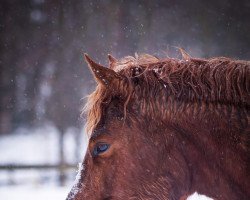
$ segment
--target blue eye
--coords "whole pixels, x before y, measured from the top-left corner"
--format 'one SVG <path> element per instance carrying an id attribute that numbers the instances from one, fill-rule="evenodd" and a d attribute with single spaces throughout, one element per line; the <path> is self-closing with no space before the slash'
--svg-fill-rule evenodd
<path id="1" fill-rule="evenodd" d="M 105 143 L 101 143 L 97 144 L 94 148 L 93 152 L 93 156 L 97 156 L 103 153 L 107 150 L 108 150 L 108 149 L 110 145 Z"/>

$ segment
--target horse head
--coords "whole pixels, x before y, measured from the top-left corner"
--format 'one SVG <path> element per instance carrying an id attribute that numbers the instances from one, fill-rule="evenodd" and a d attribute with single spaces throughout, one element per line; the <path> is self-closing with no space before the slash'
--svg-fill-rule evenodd
<path id="1" fill-rule="evenodd" d="M 80 166 L 78 178 L 67 199 L 72 200 L 147 199 L 184 199 L 190 194 L 197 191 L 217 199 L 247 199 L 249 195 L 249 180 L 247 176 L 247 163 L 249 159 L 249 148 L 246 144 L 247 138 L 249 139 L 249 127 L 248 123 L 249 115 L 249 65 L 244 62 L 231 61 L 224 58 L 213 60 L 185 59 L 185 61 L 173 59 L 159 60 L 152 56 L 144 55 L 143 59 L 128 57 L 120 61 L 109 55 L 110 66 L 106 68 L 95 62 L 87 55 L 84 56 L 97 82 L 97 88 L 89 97 L 85 110 L 87 111 L 87 131 L 89 135 L 89 142 L 84 161 Z"/>

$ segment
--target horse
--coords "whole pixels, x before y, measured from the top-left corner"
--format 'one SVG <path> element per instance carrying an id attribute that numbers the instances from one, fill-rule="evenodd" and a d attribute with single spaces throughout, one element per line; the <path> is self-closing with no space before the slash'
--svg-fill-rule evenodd
<path id="1" fill-rule="evenodd" d="M 109 68 L 96 63 L 85 53 L 85 58 L 97 84 L 96 90 L 90 95 L 84 109 L 87 114 L 86 129 L 89 139 L 88 146 L 84 160 L 80 167 L 76 181 L 66 200 L 131 200 L 135 199 L 144 200 L 183 200 L 195 192 L 216 200 L 250 200 L 250 129 L 249 125 L 250 113 L 250 62 L 222 57 L 218 57 L 206 59 L 196 58 L 184 54 L 182 59 L 172 58 L 161 59 L 147 54 L 126 57 L 119 60 L 108 54 Z"/>

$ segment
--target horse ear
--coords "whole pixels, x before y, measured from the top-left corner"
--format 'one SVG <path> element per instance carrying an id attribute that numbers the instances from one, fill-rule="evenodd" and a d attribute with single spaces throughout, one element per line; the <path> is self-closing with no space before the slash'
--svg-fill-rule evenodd
<path id="1" fill-rule="evenodd" d="M 117 61 L 112 55 L 108 54 L 109 66 L 110 69 L 113 69 L 115 64 Z"/>
<path id="2" fill-rule="evenodd" d="M 105 67 L 95 62 L 86 54 L 84 54 L 86 62 L 88 63 L 88 65 L 92 72 L 97 82 L 103 84 L 101 85 L 107 86 L 113 82 L 113 81 L 117 80 L 121 80 L 123 78 L 120 75 L 111 69 Z"/>
<path id="3" fill-rule="evenodd" d="M 181 54 L 183 59 L 187 61 L 189 61 L 191 57 L 186 51 L 181 48 L 179 48 Z"/>

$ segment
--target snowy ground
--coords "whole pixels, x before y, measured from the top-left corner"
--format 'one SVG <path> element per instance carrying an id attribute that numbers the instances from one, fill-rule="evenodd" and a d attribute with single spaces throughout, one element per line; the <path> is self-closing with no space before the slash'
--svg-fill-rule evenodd
<path id="1" fill-rule="evenodd" d="M 56 170 L 16 170 L 12 171 L 0 170 L 0 200 L 61 200 L 65 199 L 73 183 L 77 173 L 76 170 L 70 170 L 66 172 L 67 180 L 64 188 L 59 186 L 59 172 Z M 59 161 L 58 151 L 59 153 L 58 144 L 59 133 L 52 125 L 34 129 L 21 128 L 17 129 L 13 134 L 0 137 L 0 165 L 9 164 L 55 164 Z M 74 133 L 74 129 L 69 129 L 65 135 L 65 141 L 64 145 L 66 157 L 66 162 L 71 163 L 77 163 L 81 161 L 84 155 L 84 147 L 87 143 L 82 142 L 76 150 L 76 138 Z M 76 157 L 76 151 L 81 152 L 78 159 Z M 86 142 L 86 138 L 81 137 L 81 140 Z"/>
<path id="2" fill-rule="evenodd" d="M 1 200 L 65 200 L 67 196 L 67 194 L 70 190 L 70 187 L 54 187 L 38 186 L 40 187 L 32 186 L 28 187 L 18 186 L 9 186 L 7 187 L 0 187 L 0 194 Z"/>

